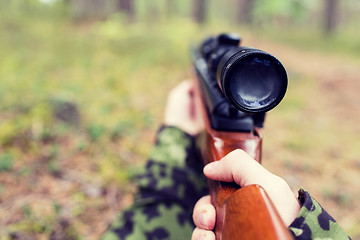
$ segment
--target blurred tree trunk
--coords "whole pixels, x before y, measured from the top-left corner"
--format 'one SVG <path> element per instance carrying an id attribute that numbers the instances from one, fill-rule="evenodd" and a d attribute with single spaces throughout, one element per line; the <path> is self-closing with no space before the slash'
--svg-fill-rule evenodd
<path id="1" fill-rule="evenodd" d="M 238 4 L 237 11 L 237 21 L 240 23 L 251 24 L 253 21 L 253 17 L 252 13 L 254 8 L 255 0 L 237 0 Z"/>
<path id="2" fill-rule="evenodd" d="M 176 14 L 177 10 L 176 0 L 167 0 L 166 3 L 166 13 L 168 18 L 170 18 L 174 16 Z"/>
<path id="3" fill-rule="evenodd" d="M 148 11 L 149 13 L 149 21 L 156 22 L 158 19 L 159 21 L 160 14 L 159 9 L 157 4 L 150 4 L 150 7 Z"/>
<path id="4" fill-rule="evenodd" d="M 324 18 L 325 20 L 324 28 L 325 32 L 326 35 L 330 35 L 334 33 L 339 23 L 339 16 L 338 18 L 339 12 L 339 0 L 325 0 Z"/>
<path id="5" fill-rule="evenodd" d="M 71 5 L 74 17 L 79 19 L 88 18 L 97 18 L 102 17 L 106 14 L 105 9 L 105 2 L 102 0 L 68 0 L 64 2 Z"/>
<path id="6" fill-rule="evenodd" d="M 124 12 L 127 16 L 129 22 L 133 22 L 135 19 L 135 10 L 134 1 L 136 0 L 118 0 L 118 9 L 122 12 Z"/>
<path id="7" fill-rule="evenodd" d="M 193 18 L 195 22 L 199 23 L 203 23 L 205 22 L 206 14 L 206 0 L 193 0 Z"/>

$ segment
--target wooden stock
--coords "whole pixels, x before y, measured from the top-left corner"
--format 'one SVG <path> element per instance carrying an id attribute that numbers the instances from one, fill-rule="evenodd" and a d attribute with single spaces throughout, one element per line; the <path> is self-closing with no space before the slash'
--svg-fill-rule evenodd
<path id="1" fill-rule="evenodd" d="M 235 183 L 228 183 L 209 180 L 209 187 L 212 203 L 215 207 L 217 216 L 216 223 L 215 232 L 217 240 L 260 239 L 272 240 L 287 239 L 293 239 L 288 229 L 284 224 L 277 211 L 264 189 L 257 185 L 248 186 L 240 189 Z M 202 148 L 202 156 L 205 164 L 210 162 L 219 160 L 232 151 L 236 149 L 242 149 L 251 155 L 257 161 L 261 164 L 261 150 L 262 138 L 258 129 L 251 133 L 237 132 L 224 132 L 212 130 L 205 108 L 204 111 L 206 130 L 199 139 L 201 146 L 206 146 Z"/>
<path id="2" fill-rule="evenodd" d="M 264 189 L 257 185 L 250 185 L 236 191 L 220 208 L 219 210 L 223 212 L 224 216 L 223 224 L 221 232 L 216 232 L 217 239 L 223 239 L 227 240 L 232 239 L 240 239 L 244 240 L 251 239 L 292 239 L 292 237 L 282 221 L 271 201 Z"/>

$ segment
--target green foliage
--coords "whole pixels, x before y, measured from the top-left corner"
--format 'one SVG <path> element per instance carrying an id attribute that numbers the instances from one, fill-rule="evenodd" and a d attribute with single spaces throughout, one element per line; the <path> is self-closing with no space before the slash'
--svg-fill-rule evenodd
<path id="1" fill-rule="evenodd" d="M 144 0 L 137 1 L 140 20 L 128 25 L 122 14 L 113 14 L 100 21 L 89 20 L 75 23 L 64 0 L 47 5 L 35 0 L 29 0 L 27 5 L 18 0 L 0 2 L 0 51 L 3 57 L 0 62 L 0 166 L 1 196 L 11 196 L 7 199 L 24 199 L 28 196 L 43 200 L 38 208 L 27 202 L 16 205 L 20 207 L 14 216 L 7 216 L 10 220 L 6 232 L 23 232 L 39 239 L 48 239 L 52 231 L 56 231 L 59 217 L 66 214 L 74 223 L 68 231 L 71 236 L 79 237 L 99 234 L 99 230 L 84 227 L 99 225 L 99 216 L 124 207 L 127 192 L 131 190 L 128 180 L 138 172 L 138 167 L 149 155 L 155 130 L 161 123 L 165 100 L 169 90 L 178 82 L 189 77 L 190 59 L 189 47 L 205 36 L 222 31 L 234 31 L 243 33 L 245 39 L 255 39 L 258 43 L 275 41 L 320 53 L 328 51 L 352 55 L 358 61 L 359 45 L 359 33 L 345 28 L 343 33 L 327 39 L 309 29 L 265 24 L 263 28 L 257 26 L 250 29 L 234 25 L 228 13 L 230 5 L 212 1 L 212 19 L 207 26 L 198 26 L 188 19 L 191 1 L 177 1 L 178 16 L 166 17 L 165 1 L 154 4 Z M 316 101 L 318 87 L 313 78 L 290 69 L 290 85 L 285 104 L 280 105 L 276 113 L 271 113 L 268 120 L 279 127 L 270 135 L 271 144 L 278 144 L 275 155 L 285 162 L 288 169 L 306 174 L 312 173 L 316 167 L 310 159 L 316 159 L 321 151 L 333 150 L 334 140 L 326 130 L 335 128 L 335 122 L 318 120 L 311 111 L 312 101 Z M 258 23 L 269 19 L 293 19 L 306 22 L 307 9 L 313 6 L 309 1 L 259 1 L 256 11 Z M 357 159 L 359 146 L 349 143 L 357 138 L 350 130 L 341 139 L 350 151 L 347 158 Z M 92 199 L 84 193 L 83 186 L 97 184 L 100 193 Z M 325 196 L 341 204 L 351 202 L 345 195 L 324 192 Z M 154 20 L 148 10 L 152 5 L 159 8 L 159 16 Z M 58 116 L 69 113 L 70 109 L 76 109 L 76 113 L 65 119 Z M 320 143 L 326 146 L 319 151 L 308 151 Z M 112 198 L 121 204 L 118 208 L 110 206 Z M 294 163 L 294 153 L 298 154 L 301 163 Z M 10 188 L 7 182 L 18 183 Z M 92 215 L 90 221 L 86 214 Z M 320 127 L 315 126 L 318 121 Z"/>
<path id="2" fill-rule="evenodd" d="M 333 200 L 340 205 L 348 205 L 351 201 L 351 196 L 350 196 L 345 192 L 340 189 L 324 189 L 322 193 L 324 196 L 325 197 Z"/>
<path id="3" fill-rule="evenodd" d="M 270 28 L 263 28 L 256 30 L 257 34 L 260 36 L 264 36 L 269 39 L 288 45 L 292 45 L 292 46 L 306 50 L 310 49 L 316 52 L 331 53 L 335 53 L 346 56 L 350 56 L 357 59 L 360 53 L 360 47 L 359 43 L 360 39 L 360 35 L 358 31 L 353 29 L 351 26 L 346 26 L 339 30 L 339 33 L 330 37 L 324 36 L 314 25 L 310 26 L 302 25 L 296 27 L 296 29 L 293 28 L 293 26 L 274 26 Z"/>
<path id="4" fill-rule="evenodd" d="M 54 210 L 55 210 L 56 215 L 60 214 L 61 213 L 61 209 L 62 209 L 61 205 L 59 204 L 55 201 L 53 201 L 52 205 Z"/>
<path id="5" fill-rule="evenodd" d="M 25 216 L 25 217 L 30 218 L 33 214 L 31 208 L 27 203 L 26 206 L 25 204 L 22 208 L 22 211 Z"/>
<path id="6" fill-rule="evenodd" d="M 54 158 L 51 158 L 49 161 L 48 165 L 48 169 L 51 174 L 55 175 L 59 173 L 59 165 L 58 161 Z"/>
<path id="7" fill-rule="evenodd" d="M 149 155 L 155 126 L 160 124 L 164 103 L 168 90 L 177 82 L 187 77 L 189 45 L 197 29 L 189 20 L 174 21 L 166 25 L 155 25 L 144 23 L 134 23 L 130 28 L 117 13 L 105 21 L 89 25 L 74 24 L 67 19 L 53 18 L 45 14 L 30 14 L 17 15 L 4 14 L 0 16 L 0 31 L 4 33 L 0 38 L 0 50 L 6 57 L 0 63 L 0 151 L 0 170 L 10 174 L 1 176 L 20 183 L 18 187 L 21 194 L 18 199 L 26 198 L 27 194 L 56 191 L 57 185 L 53 181 L 65 182 L 64 186 L 87 184 L 96 176 L 99 186 L 115 184 L 123 191 L 129 191 L 128 179 L 137 171 L 136 166 Z M 42 237 L 50 235 L 55 228 L 56 220 L 63 211 L 69 213 L 72 218 L 81 219 L 91 206 L 88 196 L 79 190 L 66 193 L 71 204 L 62 201 L 43 204 L 48 209 L 45 213 L 30 204 L 25 204 L 19 213 L 21 219 L 7 226 L 7 231 L 17 232 Z M 79 115 L 77 125 L 57 115 L 69 112 L 70 106 L 75 106 Z M 101 194 L 94 201 L 106 206 L 106 201 Z M 13 190 L 3 185 L 2 194 L 11 195 Z M 81 229 L 84 224 L 77 220 L 76 226 Z M 73 170 L 82 173 L 72 175 Z M 49 189 L 43 185 L 43 181 L 49 185 Z M 85 159 L 86 164 L 81 163 Z"/>
<path id="8" fill-rule="evenodd" d="M 262 0 L 255 1 L 254 13 L 256 21 L 262 22 L 269 21 L 275 18 L 279 18 L 284 17 L 291 21 L 292 20 L 301 20 L 308 16 L 309 10 L 314 5 L 314 1 L 308 0 L 294 0 L 290 1 L 274 0 L 270 1 Z"/>
<path id="9" fill-rule="evenodd" d="M 89 125 L 88 132 L 90 137 L 92 141 L 96 141 L 104 134 L 105 130 L 104 126 L 100 125 L 91 125 L 90 127 Z"/>
<path id="10" fill-rule="evenodd" d="M 11 169 L 13 165 L 13 158 L 11 154 L 1 154 L 0 157 L 0 172 L 5 171 L 11 170 Z"/>

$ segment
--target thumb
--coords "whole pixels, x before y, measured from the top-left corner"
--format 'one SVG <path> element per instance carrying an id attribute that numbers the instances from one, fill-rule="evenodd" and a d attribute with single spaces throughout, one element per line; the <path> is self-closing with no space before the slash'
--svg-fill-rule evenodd
<path id="1" fill-rule="evenodd" d="M 235 182 L 242 187 L 244 187 L 248 185 L 257 184 L 263 187 L 267 192 L 283 220 L 286 225 L 289 226 L 299 212 L 300 206 L 287 183 L 281 178 L 269 172 L 245 152 L 241 150 L 234 150 L 219 161 L 213 162 L 205 166 L 204 173 L 210 179 L 229 182 Z"/>

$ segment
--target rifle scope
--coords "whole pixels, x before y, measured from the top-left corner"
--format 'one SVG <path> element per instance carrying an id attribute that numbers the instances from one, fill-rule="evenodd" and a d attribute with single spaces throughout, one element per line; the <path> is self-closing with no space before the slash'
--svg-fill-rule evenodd
<path id="1" fill-rule="evenodd" d="M 286 70 L 278 59 L 266 52 L 253 48 L 239 46 L 241 40 L 239 36 L 234 34 L 222 34 L 215 38 L 210 38 L 204 41 L 201 48 L 201 54 L 206 60 L 212 75 L 215 77 L 221 90 L 229 102 L 237 108 L 242 111 L 251 113 L 264 112 L 268 111 L 280 103 L 285 94 L 287 86 L 287 77 Z"/>

